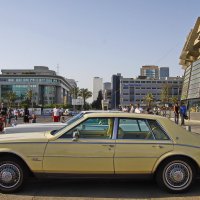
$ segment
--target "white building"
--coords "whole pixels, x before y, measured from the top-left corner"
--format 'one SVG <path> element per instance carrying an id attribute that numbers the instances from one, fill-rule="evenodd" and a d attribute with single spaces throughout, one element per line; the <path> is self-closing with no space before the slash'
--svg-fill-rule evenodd
<path id="1" fill-rule="evenodd" d="M 166 84 L 169 88 L 169 96 L 177 97 L 179 101 L 181 97 L 182 85 L 183 80 L 182 77 L 167 77 L 169 78 L 161 79 L 140 79 L 126 78 L 122 78 L 120 81 L 120 104 L 123 106 L 127 106 L 131 104 L 136 104 L 138 103 L 143 104 L 144 102 L 144 97 L 149 93 L 151 93 L 154 97 L 154 101 L 157 102 L 161 101 L 161 93 L 162 89 Z"/>
<path id="2" fill-rule="evenodd" d="M 103 90 L 103 79 L 99 77 L 94 77 L 93 80 L 93 101 L 97 100 L 98 94 L 100 90 Z"/>

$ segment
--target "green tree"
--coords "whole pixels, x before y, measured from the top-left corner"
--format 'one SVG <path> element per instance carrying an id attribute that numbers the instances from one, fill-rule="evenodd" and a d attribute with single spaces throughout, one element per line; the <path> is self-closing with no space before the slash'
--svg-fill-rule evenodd
<path id="1" fill-rule="evenodd" d="M 178 99 L 177 96 L 173 96 L 170 98 L 170 102 L 172 102 L 174 104 L 178 103 Z"/>
<path id="2" fill-rule="evenodd" d="M 164 84 L 166 85 L 163 85 L 161 92 L 160 99 L 163 104 L 168 103 L 169 103 L 170 96 L 169 92 L 170 88 L 168 84 Z"/>
<path id="3" fill-rule="evenodd" d="M 148 107 L 152 107 L 151 106 L 152 101 L 153 103 L 154 97 L 152 93 L 146 93 L 148 94 L 144 97 L 144 101 L 147 103 Z"/>
<path id="4" fill-rule="evenodd" d="M 8 107 L 12 107 L 13 103 L 16 101 L 17 97 L 17 96 L 15 92 L 10 91 L 8 92 L 7 92 L 5 96 L 8 103 Z"/>
<path id="5" fill-rule="evenodd" d="M 31 89 L 28 89 L 25 95 L 25 99 L 27 100 L 25 100 L 27 103 L 27 105 L 32 107 L 33 109 L 33 103 L 34 105 L 33 98 L 34 97 L 38 94 Z"/>
<path id="6" fill-rule="evenodd" d="M 28 103 L 31 104 L 33 96 L 33 90 L 32 89 L 28 89 L 26 94 L 26 98 Z"/>
<path id="7" fill-rule="evenodd" d="M 71 96 L 75 99 L 77 99 L 78 95 L 80 91 L 79 87 L 73 87 L 70 91 Z"/>
<path id="8" fill-rule="evenodd" d="M 85 109 L 86 104 L 86 100 L 91 97 L 92 97 L 92 92 L 87 89 L 82 88 L 82 89 L 79 90 L 78 96 L 82 97 L 83 98 L 84 108 Z"/>

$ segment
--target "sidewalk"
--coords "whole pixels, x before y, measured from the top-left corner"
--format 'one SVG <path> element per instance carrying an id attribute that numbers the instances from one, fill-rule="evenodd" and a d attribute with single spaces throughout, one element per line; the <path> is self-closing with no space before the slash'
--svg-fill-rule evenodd
<path id="1" fill-rule="evenodd" d="M 190 118 L 189 120 L 185 120 L 185 128 L 188 129 L 186 130 L 191 129 L 192 132 L 195 132 L 200 134 L 200 112 L 196 112 L 198 113 L 190 113 Z M 179 126 L 181 121 L 180 118 L 179 116 L 179 118 Z M 174 118 L 169 118 L 173 121 L 174 121 Z"/>

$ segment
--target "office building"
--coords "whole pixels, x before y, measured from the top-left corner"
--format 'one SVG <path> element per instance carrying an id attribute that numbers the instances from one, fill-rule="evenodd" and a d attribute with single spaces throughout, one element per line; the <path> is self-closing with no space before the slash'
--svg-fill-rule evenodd
<path id="1" fill-rule="evenodd" d="M 169 77 L 169 67 L 160 67 L 159 70 L 159 76 L 160 78 L 164 78 Z"/>
<path id="2" fill-rule="evenodd" d="M 122 77 L 120 73 L 117 73 L 117 75 L 113 75 L 112 77 L 111 84 L 111 93 L 112 97 L 111 104 L 112 109 L 118 109 L 120 104 L 120 80 Z"/>
<path id="3" fill-rule="evenodd" d="M 197 111 L 199 111 L 200 105 L 200 17 L 199 17 L 196 22 L 193 28 L 188 35 L 184 46 L 180 56 L 180 64 L 185 71 L 184 73 L 184 77 L 182 93 L 181 100 L 186 102 L 189 107 Z"/>
<path id="4" fill-rule="evenodd" d="M 0 74 L 0 101 L 7 101 L 6 96 L 8 92 L 14 92 L 17 96 L 16 103 L 25 100 L 26 96 L 28 90 L 32 90 L 33 95 L 32 100 L 34 104 L 43 106 L 47 104 L 71 104 L 71 97 L 70 90 L 73 88 L 67 80 L 66 78 L 57 75 L 55 71 L 51 70 L 47 67 L 43 66 L 35 66 L 34 69 L 27 70 L 23 69 L 1 69 L 2 74 Z"/>
<path id="5" fill-rule="evenodd" d="M 141 79 L 125 78 L 121 78 L 120 85 L 120 92 L 121 90 L 120 97 L 120 102 L 121 106 L 127 106 L 131 104 L 140 104 L 143 106 L 147 105 L 144 101 L 145 96 L 149 93 L 151 93 L 154 97 L 154 102 L 161 102 L 161 92 L 164 86 L 167 85 L 169 89 L 169 96 L 172 97 L 176 97 L 179 101 L 181 96 L 182 82 L 182 78 L 180 77 L 169 77 L 165 79 Z"/>
<path id="6" fill-rule="evenodd" d="M 93 80 L 93 101 L 97 100 L 97 99 L 100 89 L 102 92 L 103 88 L 103 79 L 99 77 L 94 77 Z"/>
<path id="7" fill-rule="evenodd" d="M 142 76 L 146 76 L 148 78 L 153 78 L 158 79 L 159 77 L 159 67 L 154 65 L 145 65 L 147 66 L 142 66 L 142 68 L 140 70 L 140 75 Z"/>
<path id="8" fill-rule="evenodd" d="M 103 85 L 103 90 L 111 90 L 111 82 L 104 82 Z"/>

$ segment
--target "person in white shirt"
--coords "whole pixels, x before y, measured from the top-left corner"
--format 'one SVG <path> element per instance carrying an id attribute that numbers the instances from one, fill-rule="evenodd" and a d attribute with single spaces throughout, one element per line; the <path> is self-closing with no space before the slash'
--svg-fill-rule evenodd
<path id="1" fill-rule="evenodd" d="M 133 113 L 134 113 L 134 108 L 133 104 L 130 104 L 130 111 L 128 112 Z"/>
<path id="2" fill-rule="evenodd" d="M 129 111 L 128 110 L 126 106 L 124 107 L 123 107 L 122 111 L 125 112 Z"/>
<path id="3" fill-rule="evenodd" d="M 138 103 L 137 106 L 135 109 L 135 113 L 142 113 L 143 111 L 143 110 Z"/>
<path id="4" fill-rule="evenodd" d="M 59 122 L 60 120 L 60 111 L 57 107 L 56 105 L 55 108 L 53 110 L 53 121 L 55 122 Z"/>
<path id="5" fill-rule="evenodd" d="M 15 119 L 16 121 L 18 117 L 18 110 L 15 108 L 13 112 Z"/>

